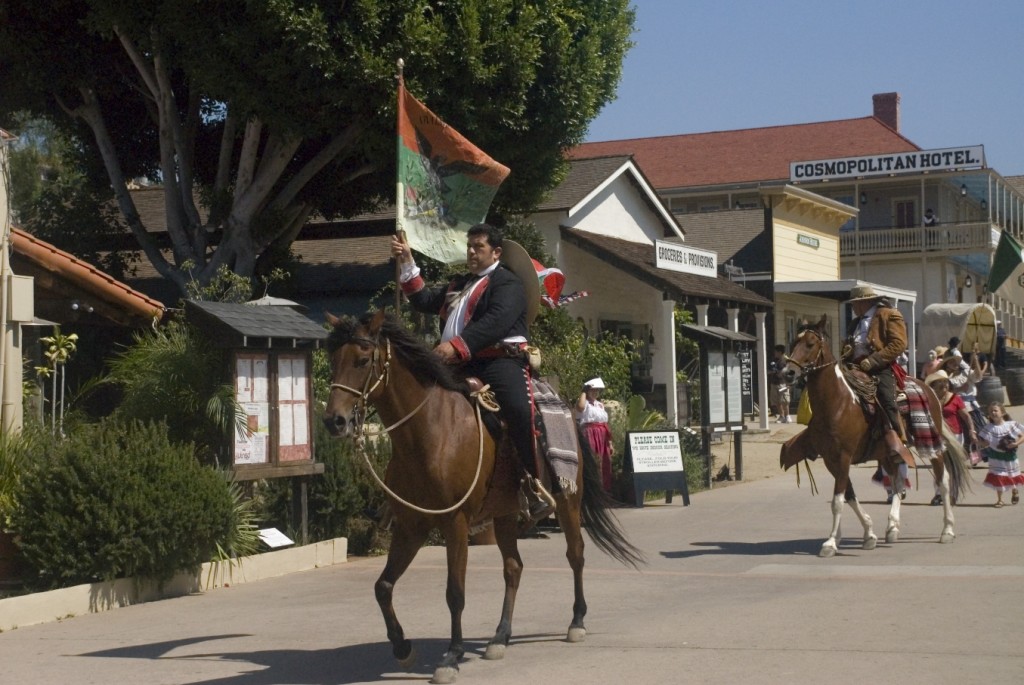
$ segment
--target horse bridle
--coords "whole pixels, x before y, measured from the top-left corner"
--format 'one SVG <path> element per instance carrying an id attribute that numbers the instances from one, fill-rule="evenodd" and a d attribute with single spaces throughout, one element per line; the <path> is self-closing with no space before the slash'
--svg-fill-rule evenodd
<path id="1" fill-rule="evenodd" d="M 824 350 L 827 343 L 827 336 L 812 329 L 805 329 L 803 333 L 811 333 L 817 336 L 821 342 L 817 354 L 813 360 L 806 364 L 801 364 L 793 360 L 788 354 L 783 356 L 787 363 L 798 367 L 804 375 L 808 375 L 813 372 L 837 363 L 836 359 L 819 364 L 818 362 L 824 354 Z"/>
<path id="2" fill-rule="evenodd" d="M 342 390 L 356 396 L 356 402 L 353 411 L 357 418 L 357 434 L 361 433 L 363 419 L 366 414 L 365 409 L 368 403 L 370 395 L 382 385 L 386 388 L 390 380 L 391 343 L 389 339 L 385 338 L 385 353 L 382 362 L 381 357 L 381 347 L 378 340 L 364 337 L 353 337 L 347 342 L 368 345 L 373 348 L 369 371 L 361 391 L 349 386 L 339 383 L 331 383 L 329 388 Z M 380 370 L 374 379 L 374 374 L 379 365 Z"/>

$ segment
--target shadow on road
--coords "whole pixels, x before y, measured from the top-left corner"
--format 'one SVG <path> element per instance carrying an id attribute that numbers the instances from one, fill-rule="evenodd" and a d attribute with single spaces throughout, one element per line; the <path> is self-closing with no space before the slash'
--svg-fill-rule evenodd
<path id="1" fill-rule="evenodd" d="M 448 643 L 448 639 L 432 639 L 414 640 L 418 663 L 408 671 L 402 671 L 393 657 L 390 644 L 385 641 L 355 645 L 326 650 L 270 650 L 241 652 L 219 651 L 173 655 L 173 651 L 184 647 L 226 639 L 250 637 L 244 634 L 225 634 L 138 645 L 85 653 L 76 656 L 127 659 L 237 662 L 242 669 L 251 666 L 254 670 L 220 678 L 191 681 L 191 685 L 278 685 L 285 682 L 294 685 L 340 685 L 378 681 L 429 680 Z M 563 634 L 518 635 L 508 649 L 514 649 L 516 644 L 566 641 Z M 479 661 L 488 641 L 484 640 L 465 640 L 468 659 Z"/>
<path id="2" fill-rule="evenodd" d="M 708 549 L 672 551 L 661 552 L 662 557 L 669 559 L 683 559 L 711 555 L 763 556 L 774 555 L 817 555 L 823 539 L 805 539 L 761 542 L 731 542 L 727 541 L 709 542 L 694 542 L 689 544 L 698 547 L 703 547 Z"/>

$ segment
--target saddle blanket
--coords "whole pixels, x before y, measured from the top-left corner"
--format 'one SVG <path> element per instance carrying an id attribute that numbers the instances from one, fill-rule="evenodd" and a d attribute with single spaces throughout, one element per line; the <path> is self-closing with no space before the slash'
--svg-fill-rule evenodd
<path id="1" fill-rule="evenodd" d="M 933 424 L 926 397 L 920 387 L 915 383 L 907 382 L 904 388 L 907 405 L 905 415 L 908 433 L 918 457 L 927 461 L 940 456 L 942 449 L 941 427 Z"/>
<path id="2" fill-rule="evenodd" d="M 576 493 L 579 446 L 577 429 L 569 408 L 548 383 L 533 378 L 533 394 L 540 431 L 539 443 L 542 455 L 546 458 L 561 488 L 568 494 Z"/>

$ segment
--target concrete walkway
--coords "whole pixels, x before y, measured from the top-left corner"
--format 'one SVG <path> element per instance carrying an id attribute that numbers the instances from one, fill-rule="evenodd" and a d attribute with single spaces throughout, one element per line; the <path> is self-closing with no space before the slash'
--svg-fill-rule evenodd
<path id="1" fill-rule="evenodd" d="M 831 522 L 828 494 L 814 496 L 789 473 L 695 493 L 688 508 L 679 501 L 618 512 L 628 538 L 646 552 L 647 564 L 639 570 L 624 568 L 589 545 L 585 584 L 589 609 L 585 643 L 564 643 L 573 600 L 561 534 L 521 542 L 526 568 L 516 610 L 513 642 L 504 661 L 488 663 L 479 657 L 498 620 L 502 593 L 501 564 L 495 547 L 471 548 L 464 627 L 469 650 L 458 681 L 491 685 L 568 682 L 774 683 L 1017 684 L 1024 673 L 1024 652 L 1021 586 L 1024 581 L 1024 505 L 993 509 L 994 495 L 979 484 L 985 472 L 976 468 L 974 492 L 956 510 L 958 538 L 952 545 L 938 545 L 941 509 L 928 506 L 930 483 L 912 493 L 903 507 L 904 533 L 901 542 L 864 552 L 860 547 L 861 529 L 847 509 L 839 556 L 825 560 L 816 555 Z M 396 611 L 420 655 L 411 671 L 402 671 L 391 657 L 372 587 L 385 559 L 371 558 L 243 585 L 0 633 L 1 683 L 211 683 L 241 685 L 356 683 L 424 683 L 448 640 L 443 548 L 424 548 L 396 588 Z M 887 510 L 880 489 L 869 483 L 871 467 L 857 467 L 854 484 L 882 537 Z M 832 481 L 817 467 L 818 485 L 827 493 Z"/>

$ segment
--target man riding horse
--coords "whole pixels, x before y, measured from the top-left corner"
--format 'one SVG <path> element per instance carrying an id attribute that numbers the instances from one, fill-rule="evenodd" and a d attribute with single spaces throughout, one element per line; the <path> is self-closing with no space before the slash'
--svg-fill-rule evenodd
<path id="1" fill-rule="evenodd" d="M 457 365 L 462 375 L 476 377 L 489 386 L 501 408 L 500 413 L 507 423 L 509 436 L 528 477 L 523 491 L 529 499 L 529 517 L 534 521 L 544 518 L 554 510 L 554 500 L 540 484 L 534 457 L 534 433 L 529 391 L 529 370 L 526 352 L 528 329 L 528 300 L 523 283 L 513 270 L 502 263 L 503 238 L 500 230 L 486 223 L 474 225 L 467 233 L 467 265 L 469 272 L 453 279 L 446 287 L 427 288 L 407 243 L 396 236 L 392 238 L 391 251 L 400 266 L 399 280 L 403 292 L 417 311 L 440 315 L 443 327 L 441 341 L 433 351 L 447 363 Z"/>
<path id="2" fill-rule="evenodd" d="M 843 351 L 844 360 L 874 378 L 877 382 L 876 397 L 886 423 L 884 438 L 887 447 L 897 463 L 900 459 L 909 464 L 914 462 L 904 443 L 904 436 L 896 401 L 897 384 L 901 386 L 905 373 L 897 362 L 898 357 L 907 349 L 908 339 L 905 322 L 900 312 L 869 286 L 856 286 L 851 291 L 850 304 L 857 318 L 851 324 L 852 332 Z"/>

